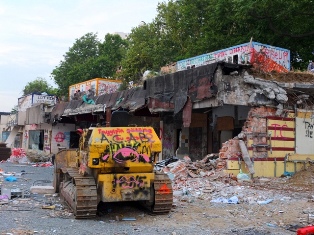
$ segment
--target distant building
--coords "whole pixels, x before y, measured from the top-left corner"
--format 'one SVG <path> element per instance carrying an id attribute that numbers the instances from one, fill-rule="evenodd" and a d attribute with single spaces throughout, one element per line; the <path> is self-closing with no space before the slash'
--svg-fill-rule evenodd
<path id="1" fill-rule="evenodd" d="M 107 94 L 116 92 L 119 88 L 122 82 L 118 80 L 107 79 L 103 78 L 95 78 L 90 80 L 75 84 L 69 86 L 69 100 L 77 99 L 77 95 L 77 93 L 81 93 L 78 96 L 81 97 L 85 94 L 92 92 L 93 92 L 93 96 L 98 96 L 103 94 Z"/>
<path id="2" fill-rule="evenodd" d="M 218 62 L 223 62 L 235 64 L 250 64 L 262 71 L 267 72 L 275 71 L 280 72 L 286 72 L 290 71 L 290 51 L 286 49 L 264 44 L 257 42 L 252 41 L 238 45 L 212 52 L 181 60 L 161 68 L 161 73 L 165 74 L 168 72 L 172 73 L 178 71 L 180 71 Z"/>

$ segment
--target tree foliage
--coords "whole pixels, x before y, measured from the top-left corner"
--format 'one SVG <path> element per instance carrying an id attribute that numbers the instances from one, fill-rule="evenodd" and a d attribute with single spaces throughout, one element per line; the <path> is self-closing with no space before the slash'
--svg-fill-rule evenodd
<path id="1" fill-rule="evenodd" d="M 68 95 L 68 86 L 95 78 L 105 78 L 114 76 L 116 69 L 120 63 L 125 53 L 127 46 L 127 42 L 118 35 L 107 34 L 103 43 L 98 39 L 97 34 L 88 33 L 76 40 L 74 44 L 64 56 L 64 58 L 56 68 L 52 72 L 52 76 L 55 82 L 60 87 L 60 95 L 67 97 Z"/>
<path id="2" fill-rule="evenodd" d="M 311 53 L 314 49 L 314 16 L 314 2 L 306 0 L 234 0 L 171 0 L 166 3 L 160 3 L 157 8 L 158 14 L 152 23 L 134 28 L 129 36 L 130 40 L 130 48 L 123 62 L 126 79 L 139 79 L 142 72 L 148 69 L 156 69 L 168 63 L 244 43 L 249 42 L 251 38 L 258 42 L 288 49 L 291 51 L 291 66 L 296 69 L 304 69 L 308 60 L 312 57 Z"/>
<path id="3" fill-rule="evenodd" d="M 127 40 L 123 40 L 117 35 L 106 34 L 103 43 L 97 39 L 97 34 L 89 33 L 76 40 L 74 44 L 64 56 L 64 58 L 52 72 L 52 76 L 59 87 L 61 94 L 66 95 L 70 85 L 98 77 L 114 77 L 123 78 L 126 85 L 130 80 L 136 82 L 141 79 L 145 71 L 159 71 L 160 67 L 179 60 L 207 53 L 248 42 L 252 39 L 258 42 L 288 49 L 291 51 L 291 68 L 304 70 L 309 59 L 313 59 L 314 44 L 313 40 L 314 32 L 314 0 L 214 0 L 170 0 L 157 5 L 157 15 L 151 23 L 144 23 L 133 28 Z M 122 64 L 122 73 L 115 74 L 116 68 Z"/>
<path id="4" fill-rule="evenodd" d="M 23 92 L 23 95 L 27 95 L 33 93 L 41 93 L 46 92 L 47 94 L 54 95 L 57 93 L 57 89 L 50 85 L 49 84 L 46 79 L 38 77 L 38 78 L 33 81 L 27 83 L 22 92 Z"/>

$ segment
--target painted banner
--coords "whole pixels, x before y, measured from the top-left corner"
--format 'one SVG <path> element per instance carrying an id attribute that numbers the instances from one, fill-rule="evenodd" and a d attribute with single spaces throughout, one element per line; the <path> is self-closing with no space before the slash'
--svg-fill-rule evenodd
<path id="1" fill-rule="evenodd" d="M 19 111 L 26 111 L 26 109 L 31 107 L 35 104 L 45 104 L 50 105 L 52 106 L 56 104 L 56 96 L 52 95 L 36 94 L 32 94 L 18 98 L 18 105 Z"/>
<path id="2" fill-rule="evenodd" d="M 249 42 L 242 44 L 238 45 L 224 49 L 213 52 L 208 53 L 194 57 L 183 60 L 177 62 L 176 67 L 176 71 L 180 71 L 216 62 L 223 61 L 230 63 L 239 64 L 245 64 L 250 63 L 264 71 L 267 72 L 275 71 L 280 72 L 286 72 L 290 71 L 290 52 L 289 50 L 264 44 L 257 42 Z"/>
<path id="3" fill-rule="evenodd" d="M 69 87 L 69 99 L 72 100 L 76 91 L 78 91 L 78 90 L 83 94 L 90 90 L 94 93 L 95 96 L 99 96 L 99 95 L 112 93 L 117 92 L 121 84 L 121 81 L 117 80 L 113 80 L 101 78 L 96 78 L 90 80 L 75 84 L 74 84 Z"/>

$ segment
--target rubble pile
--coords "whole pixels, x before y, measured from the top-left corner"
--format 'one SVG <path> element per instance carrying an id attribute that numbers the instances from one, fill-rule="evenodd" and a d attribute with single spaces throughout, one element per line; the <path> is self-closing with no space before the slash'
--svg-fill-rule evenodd
<path id="1" fill-rule="evenodd" d="M 218 154 L 210 154 L 206 156 L 201 160 L 193 162 L 187 155 L 182 159 L 170 163 L 162 168 L 162 171 L 166 173 L 172 181 L 174 196 L 180 201 L 186 201 L 191 202 L 196 199 L 209 200 L 212 202 L 220 201 L 229 203 L 230 200 L 237 203 L 256 204 L 266 204 L 271 203 L 273 199 L 280 200 L 282 196 L 274 197 L 272 190 L 280 191 L 285 194 L 289 191 L 300 192 L 301 188 L 309 192 L 314 188 L 308 184 L 309 179 L 314 180 L 314 165 L 303 171 L 297 173 L 291 177 L 273 178 L 259 178 L 247 180 L 240 180 L 235 176 L 225 173 L 221 165 L 225 164 L 225 158 L 221 158 L 221 153 Z M 237 146 L 237 140 L 231 140 L 229 147 L 225 149 L 224 157 L 234 153 L 238 154 L 239 150 Z M 305 181 L 308 185 L 303 185 Z M 264 191 L 265 187 L 269 190 Z"/>
<path id="2" fill-rule="evenodd" d="M 221 148 L 219 151 L 219 157 L 222 161 L 221 162 L 221 168 L 225 168 L 226 164 L 225 160 L 232 158 L 242 158 L 242 153 L 239 144 L 239 140 L 242 139 L 246 142 L 249 140 L 253 140 L 253 145 L 260 144 L 267 144 L 267 125 L 266 116 L 275 116 L 275 109 L 267 107 L 255 107 L 257 108 L 252 108 L 248 114 L 248 117 L 242 129 L 242 132 L 237 136 L 223 143 Z M 253 158 L 262 158 L 267 156 L 267 148 L 260 148 L 258 152 L 256 151 L 253 152 Z"/>
<path id="3" fill-rule="evenodd" d="M 216 153 L 205 156 L 202 160 L 193 162 L 187 157 L 170 163 L 162 168 L 172 178 L 174 199 L 172 212 L 166 216 L 174 221 L 188 221 L 197 218 L 202 223 L 215 224 L 216 227 L 225 227 L 227 222 L 233 226 L 238 226 L 239 234 L 253 234 L 251 233 L 241 233 L 240 227 L 250 228 L 255 227 L 276 227 L 276 229 L 284 229 L 292 224 L 296 226 L 305 226 L 312 222 L 314 218 L 313 201 L 314 203 L 313 187 L 306 193 L 299 193 L 294 191 L 294 187 L 311 186 L 314 174 L 314 167 L 295 173 L 292 177 L 272 178 L 259 178 L 249 183 L 237 181 L 224 172 L 221 168 L 217 168 L 217 164 L 221 160 Z M 21 214 L 25 211 L 32 216 L 39 212 L 40 217 L 49 219 L 49 223 L 59 224 L 60 220 L 54 222 L 53 218 L 72 218 L 73 214 L 68 208 L 62 206 L 59 196 L 48 190 L 47 184 L 51 185 L 51 169 L 41 170 L 42 168 L 23 165 L 12 164 L 8 162 L 0 166 L 4 168 L 0 177 L 0 185 L 2 184 L 2 195 L 0 195 L 0 210 L 2 214 L 8 213 L 4 218 L 16 210 L 16 216 Z M 117 218 L 116 214 L 109 205 L 103 218 L 112 222 L 121 221 L 121 217 L 115 220 L 111 218 Z M 12 173 L 17 181 L 6 180 Z M 282 185 L 289 185 L 289 190 L 281 190 Z M 138 216 L 140 222 L 150 217 Z M 37 224 L 34 226 L 37 232 L 41 228 Z M 11 170 L 9 176 L 5 170 Z M 35 186 L 40 186 L 41 191 Z M 216 234 L 228 234 L 222 232 Z M 132 216 L 127 218 L 136 218 Z"/>
<path id="4" fill-rule="evenodd" d="M 206 156 L 202 159 L 203 160 L 192 162 L 192 160 L 187 156 L 186 156 L 181 160 L 176 161 L 169 164 L 163 168 L 163 171 L 168 174 L 173 181 L 178 181 L 187 180 L 188 177 L 194 178 L 203 177 L 209 176 L 213 174 L 216 169 L 218 164 L 220 163 L 220 159 L 217 159 L 217 156 L 214 154 L 210 154 Z"/>
<path id="5" fill-rule="evenodd" d="M 12 151 L 11 155 L 7 160 L 13 163 L 24 164 L 32 163 L 47 162 L 51 160 L 51 154 L 47 153 L 43 152 L 45 151 L 35 150 L 28 150 L 26 151 L 22 148 L 13 148 Z"/>
<path id="6" fill-rule="evenodd" d="M 43 162 L 48 162 L 51 158 L 51 154 L 47 153 L 43 152 L 45 151 L 35 150 L 28 150 L 26 153 L 27 157 L 29 161 L 34 163 Z"/>
<path id="7" fill-rule="evenodd" d="M 303 193 L 307 192 L 311 193 L 309 195 L 314 191 L 314 167 L 313 163 L 310 163 L 311 165 L 297 172 L 291 176 L 276 178 L 256 178 L 255 181 L 254 187 L 258 188 L 262 188 L 273 189 L 279 191 L 293 192 L 295 193 L 299 192 Z M 311 196 L 311 200 L 314 201 L 314 197 Z M 267 182 L 267 184 L 264 183 Z"/>
<path id="8" fill-rule="evenodd" d="M 313 73 L 297 71 L 292 71 L 284 73 L 280 72 L 280 73 L 275 71 L 269 72 L 265 72 L 253 68 L 249 70 L 249 72 L 250 74 L 263 79 L 268 80 L 280 82 L 284 82 L 286 83 L 291 82 L 296 83 L 294 82 L 306 83 L 310 83 L 312 84 L 314 80 L 313 79 L 314 75 Z"/>
<path id="9" fill-rule="evenodd" d="M 222 147 L 219 152 L 219 158 L 222 159 L 228 159 L 234 157 L 238 158 L 241 157 L 241 151 L 239 145 L 239 140 L 237 137 L 233 139 L 231 139 L 222 144 Z M 225 164 L 221 164 L 221 168 L 224 168 L 226 164 L 225 161 L 220 161 L 224 163 Z"/>
<path id="10" fill-rule="evenodd" d="M 190 158 L 186 156 L 182 159 L 171 163 L 165 166 L 162 171 L 166 173 L 173 182 L 173 190 L 179 192 L 176 194 L 187 194 L 187 192 L 194 196 L 201 196 L 205 193 L 209 193 L 215 190 L 212 181 L 219 181 L 228 182 L 232 180 L 229 175 L 223 172 L 221 166 L 226 163 L 223 159 L 218 158 L 218 155 L 214 154 L 209 154 L 199 161 L 192 162 Z"/>

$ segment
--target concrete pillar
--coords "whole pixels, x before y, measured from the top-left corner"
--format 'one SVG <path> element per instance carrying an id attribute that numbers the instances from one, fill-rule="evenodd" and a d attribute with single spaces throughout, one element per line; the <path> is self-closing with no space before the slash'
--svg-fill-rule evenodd
<path id="1" fill-rule="evenodd" d="M 180 159 L 183 159 L 184 156 L 189 156 L 189 128 L 185 127 L 183 127 L 180 134 L 179 143 L 179 147 L 176 152 L 176 156 Z"/>

